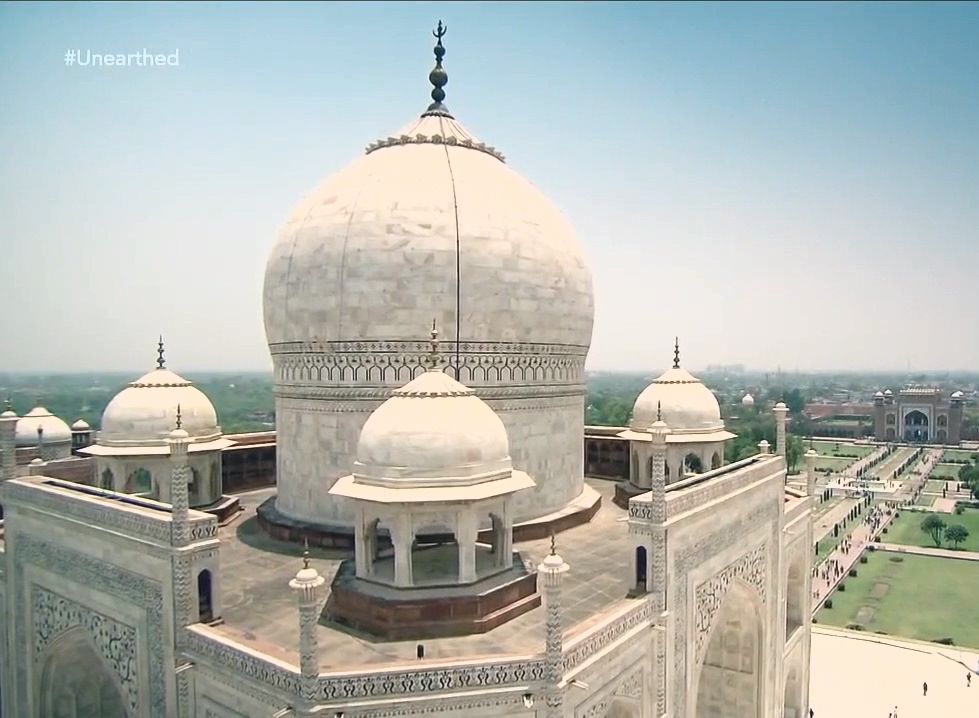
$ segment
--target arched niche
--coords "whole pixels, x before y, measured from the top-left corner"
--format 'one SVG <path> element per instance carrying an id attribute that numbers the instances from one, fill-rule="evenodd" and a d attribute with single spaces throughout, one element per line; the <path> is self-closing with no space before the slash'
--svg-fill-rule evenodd
<path id="1" fill-rule="evenodd" d="M 92 645 L 83 628 L 75 628 L 66 633 L 48 647 L 44 654 L 40 685 L 39 714 L 45 718 L 129 718 L 122 692 L 116 677 L 107 667 Z"/>
<path id="2" fill-rule="evenodd" d="M 695 718 L 763 718 L 762 678 L 764 673 L 763 656 L 764 641 L 760 600 L 755 590 L 736 579 L 730 586 L 713 621 L 707 648 L 695 674 L 696 701 Z"/>

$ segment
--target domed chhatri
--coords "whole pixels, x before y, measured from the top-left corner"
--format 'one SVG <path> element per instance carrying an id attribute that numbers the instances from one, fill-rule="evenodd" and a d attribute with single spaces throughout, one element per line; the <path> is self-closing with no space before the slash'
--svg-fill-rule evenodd
<path id="1" fill-rule="evenodd" d="M 755 404 L 755 398 L 749 393 L 747 393 L 742 397 L 741 402 L 742 406 L 747 407 L 753 407 Z"/>
<path id="2" fill-rule="evenodd" d="M 715 396 L 703 383 L 680 366 L 678 340 L 676 341 L 673 367 L 654 380 L 639 396 L 635 402 L 630 427 L 636 431 L 643 431 L 656 420 L 661 406 L 663 420 L 669 425 L 673 434 L 692 433 L 712 434 L 725 429 L 721 418 L 719 404 Z"/>
<path id="3" fill-rule="evenodd" d="M 79 450 L 80 454 L 98 457 L 97 482 L 100 487 L 128 493 L 139 493 L 168 503 L 170 473 L 168 440 L 178 420 L 189 441 L 191 475 L 190 506 L 199 507 L 211 505 L 221 497 L 221 450 L 233 443 L 223 437 L 214 407 L 206 395 L 181 376 L 166 368 L 163 343 L 161 336 L 156 368 L 130 383 L 111 400 L 104 410 L 95 443 Z"/>
<path id="4" fill-rule="evenodd" d="M 353 501 L 355 516 L 355 577 L 339 575 L 332 617 L 371 630 L 379 630 L 361 608 L 371 592 L 356 581 L 381 584 L 404 590 L 434 586 L 481 584 L 479 594 L 515 582 L 529 585 L 518 554 L 512 551 L 512 501 L 515 493 L 535 486 L 528 474 L 512 469 L 506 428 L 490 407 L 469 388 L 444 374 L 439 367 L 436 332 L 433 326 L 429 370 L 397 391 L 369 416 L 361 434 L 353 473 L 336 481 L 329 493 Z M 394 556 L 378 558 L 379 531 L 388 532 Z M 490 548 L 476 544 L 480 528 L 488 532 Z M 488 579 L 506 574 L 504 583 L 485 584 Z M 426 627 L 418 624 L 413 635 L 425 635 Z"/>
<path id="5" fill-rule="evenodd" d="M 593 315 L 592 280 L 571 225 L 540 191 L 509 167 L 497 150 L 477 140 L 446 108 L 443 27 L 436 31 L 436 69 L 432 71 L 433 101 L 421 115 L 392 136 L 370 144 L 365 154 L 325 181 L 298 206 L 282 228 L 267 263 L 264 287 L 264 323 L 274 366 L 277 436 L 277 511 L 290 521 L 346 529 L 354 517 L 326 491 L 355 461 L 360 432 L 372 409 L 423 368 L 425 348 L 414 333 L 435 315 L 447 338 L 447 373 L 468 386 L 496 411 L 510 435 L 513 464 L 533 477 L 537 486 L 515 499 L 515 520 L 522 521 L 561 511 L 587 491 L 583 483 L 584 364 L 591 338 Z"/>
<path id="6" fill-rule="evenodd" d="M 716 397 L 703 383 L 680 366 L 678 338 L 675 343 L 673 366 L 641 392 L 635 403 L 629 428 L 617 435 L 630 440 L 631 459 L 629 480 L 616 487 L 616 503 L 625 503 L 632 494 L 649 489 L 653 474 L 653 458 L 651 452 L 652 428 L 660 421 L 669 426 L 666 444 L 665 478 L 668 483 L 679 480 L 692 473 L 700 473 L 721 467 L 724 462 L 724 442 L 736 436 L 725 429 Z"/>
<path id="7" fill-rule="evenodd" d="M 45 407 L 39 405 L 18 420 L 15 431 L 15 446 L 22 448 L 35 447 L 44 455 L 40 458 L 47 459 L 65 458 L 71 455 L 72 441 L 72 431 L 66 422 L 54 415 Z"/>

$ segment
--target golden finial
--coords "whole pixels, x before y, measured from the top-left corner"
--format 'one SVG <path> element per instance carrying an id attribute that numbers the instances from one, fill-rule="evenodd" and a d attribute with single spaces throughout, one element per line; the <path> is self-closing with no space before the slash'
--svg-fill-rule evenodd
<path id="1" fill-rule="evenodd" d="M 680 368 L 679 346 L 678 337 L 675 337 L 675 342 L 674 361 L 673 368 Z"/>
<path id="2" fill-rule="evenodd" d="M 161 333 L 159 337 L 158 346 L 158 350 L 157 369 L 165 369 L 164 344 Z"/>
<path id="3" fill-rule="evenodd" d="M 182 429 L 182 419 L 181 406 L 182 405 L 178 404 L 176 414 L 176 429 Z"/>

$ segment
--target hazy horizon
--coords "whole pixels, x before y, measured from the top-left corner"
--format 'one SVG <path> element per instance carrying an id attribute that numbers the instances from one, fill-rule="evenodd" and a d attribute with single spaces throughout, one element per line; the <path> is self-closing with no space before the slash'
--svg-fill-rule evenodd
<path id="1" fill-rule="evenodd" d="M 446 21 L 447 105 L 474 134 L 494 146 L 569 217 L 593 273 L 596 316 L 588 370 L 643 373 L 668 366 L 677 334 L 685 367 L 740 363 L 753 372 L 937 374 L 975 372 L 979 365 L 979 132 L 979 5 L 947 3 L 579 4 L 396 3 L 368 4 L 44 4 L 0 4 L 0 86 L 7 101 L 0 120 L 0 280 L 9 297 L 0 319 L 0 372 L 33 374 L 143 372 L 155 364 L 157 334 L 165 335 L 169 366 L 180 372 L 269 372 L 261 305 L 264 265 L 279 226 L 306 193 L 357 156 L 367 144 L 396 130 L 426 107 L 434 22 Z M 129 54 L 179 52 L 178 67 L 67 67 L 66 50 Z"/>

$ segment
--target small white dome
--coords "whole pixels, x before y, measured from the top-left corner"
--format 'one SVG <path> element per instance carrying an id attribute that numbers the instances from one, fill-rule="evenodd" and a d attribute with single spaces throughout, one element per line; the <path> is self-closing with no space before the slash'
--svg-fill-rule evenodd
<path id="1" fill-rule="evenodd" d="M 778 401 L 773 409 L 777 410 L 787 410 L 787 406 L 786 405 L 783 401 Z"/>
<path id="2" fill-rule="evenodd" d="M 755 403 L 755 399 L 750 393 L 746 393 L 741 400 L 741 404 L 744 406 L 753 406 Z"/>
<path id="3" fill-rule="evenodd" d="M 893 392 L 889 389 L 888 389 L 884 391 L 884 396 L 892 396 L 893 394 Z"/>
<path id="4" fill-rule="evenodd" d="M 469 388 L 440 371 L 427 371 L 398 390 L 369 416 L 362 429 L 357 448 L 354 475 L 358 483 L 414 487 L 476 484 L 508 475 L 512 468 L 506 429 L 497 414 Z"/>
<path id="5" fill-rule="evenodd" d="M 42 439 L 45 444 L 50 444 L 60 442 L 71 441 L 72 436 L 70 427 L 61 419 L 53 415 L 45 407 L 39 406 L 32 410 L 17 422 L 15 432 L 15 447 L 32 447 L 38 445 L 38 428 L 43 428 Z"/>
<path id="6" fill-rule="evenodd" d="M 631 428 L 636 431 L 644 431 L 657 420 L 657 405 L 661 404 L 663 421 L 667 423 L 671 433 L 723 431 L 724 425 L 720 415 L 720 407 L 714 394 L 699 380 L 680 367 L 673 367 L 655 380 L 640 394 L 634 405 Z"/>
<path id="7" fill-rule="evenodd" d="M 176 373 L 164 368 L 157 368 L 131 383 L 110 401 L 103 414 L 97 444 L 104 446 L 126 446 L 146 444 L 164 444 L 176 425 L 177 406 L 180 406 L 182 427 L 196 443 L 220 438 L 221 432 L 214 407 L 206 395 Z"/>
<path id="8" fill-rule="evenodd" d="M 954 392 L 953 392 L 951 396 L 952 399 L 959 399 L 963 397 L 964 395 L 962 391 L 958 390 Z"/>
<path id="9" fill-rule="evenodd" d="M 879 390 L 875 392 L 874 397 L 877 398 L 882 398 L 884 395 L 885 394 L 881 391 Z"/>
<path id="10" fill-rule="evenodd" d="M 90 425 L 86 421 L 82 419 L 78 419 L 72 424 L 70 428 L 74 431 L 87 431 L 91 429 Z"/>

